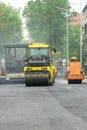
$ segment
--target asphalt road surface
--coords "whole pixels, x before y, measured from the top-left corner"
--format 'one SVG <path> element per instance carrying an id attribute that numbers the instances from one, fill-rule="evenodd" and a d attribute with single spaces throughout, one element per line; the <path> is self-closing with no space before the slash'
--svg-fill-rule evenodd
<path id="1" fill-rule="evenodd" d="M 16 84 L 0 85 L 0 130 L 87 130 L 87 85 L 85 84 L 70 84 L 68 85 L 66 80 L 65 79 L 59 78 L 60 79 L 56 79 L 54 86 L 37 86 L 27 87 L 26 88 L 24 84 Z"/>

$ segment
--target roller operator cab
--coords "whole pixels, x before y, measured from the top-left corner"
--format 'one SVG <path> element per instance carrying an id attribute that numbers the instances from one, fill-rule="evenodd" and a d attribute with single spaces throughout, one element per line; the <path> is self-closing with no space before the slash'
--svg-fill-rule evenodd
<path id="1" fill-rule="evenodd" d="M 25 82 L 26 86 L 35 85 L 53 85 L 53 84 L 55 81 L 56 69 L 54 65 L 53 64 L 52 49 L 50 45 L 45 43 L 30 43 L 26 49 L 25 64 L 24 70 Z"/>
<path id="2" fill-rule="evenodd" d="M 69 65 L 67 69 L 66 79 L 68 80 L 68 84 L 81 84 L 83 79 L 84 79 L 84 70 L 82 69 L 81 68 L 80 62 L 78 60 L 76 56 L 75 56 L 71 57 L 71 59 Z"/>

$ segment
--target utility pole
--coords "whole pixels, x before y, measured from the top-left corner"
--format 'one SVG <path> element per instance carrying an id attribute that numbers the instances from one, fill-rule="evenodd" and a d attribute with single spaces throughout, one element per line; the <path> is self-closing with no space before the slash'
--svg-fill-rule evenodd
<path id="1" fill-rule="evenodd" d="M 81 69 L 82 67 L 82 28 L 83 24 L 82 17 L 82 1 L 80 0 L 80 57 Z"/>

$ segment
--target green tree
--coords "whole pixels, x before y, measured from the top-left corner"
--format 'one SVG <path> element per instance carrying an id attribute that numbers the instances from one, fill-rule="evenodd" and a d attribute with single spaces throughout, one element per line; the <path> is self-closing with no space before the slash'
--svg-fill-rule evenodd
<path id="1" fill-rule="evenodd" d="M 69 6 L 68 0 L 53 0 L 55 1 L 49 0 L 36 0 L 34 3 L 33 0 L 31 0 L 31 2 L 30 0 L 24 10 L 23 15 L 25 18 L 26 16 L 27 28 L 29 29 L 30 35 L 34 41 L 41 42 L 45 42 L 50 43 L 55 46 L 56 46 L 59 51 L 61 50 L 62 51 L 63 42 L 63 38 L 66 34 L 66 26 L 65 28 L 66 24 L 66 12 L 63 10 L 57 8 L 57 7 L 66 8 L 66 9 L 70 7 Z"/>
<path id="2" fill-rule="evenodd" d="M 19 13 L 16 9 L 14 9 L 10 6 L 5 5 L 4 3 L 0 3 L 0 46 L 4 45 L 5 44 L 11 43 L 18 42 L 21 40 L 22 34 L 22 24 L 21 19 Z"/>
<path id="3" fill-rule="evenodd" d="M 70 59 L 75 51 L 78 58 L 79 60 L 80 58 L 80 25 L 75 25 L 77 26 L 73 26 L 69 27 L 69 57 Z"/>

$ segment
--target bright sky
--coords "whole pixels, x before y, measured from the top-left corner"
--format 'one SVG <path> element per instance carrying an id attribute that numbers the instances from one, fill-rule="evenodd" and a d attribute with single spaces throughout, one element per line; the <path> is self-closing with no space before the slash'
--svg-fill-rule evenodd
<path id="1" fill-rule="evenodd" d="M 73 9 L 78 12 L 81 12 L 87 3 L 87 0 L 69 0 L 70 4 L 72 8 Z"/>
<path id="2" fill-rule="evenodd" d="M 23 9 L 26 4 L 29 0 L 0 0 L 0 2 L 2 2 L 12 6 L 16 8 L 22 8 Z"/>
<path id="3" fill-rule="evenodd" d="M 81 11 L 87 3 L 87 0 L 69 0 L 72 8 L 73 9 L 78 12 L 82 12 Z M 29 0 L 0 0 L 0 2 L 3 2 L 12 6 L 17 7 L 15 8 L 20 8 L 20 6 L 23 10 L 23 8 Z"/>

